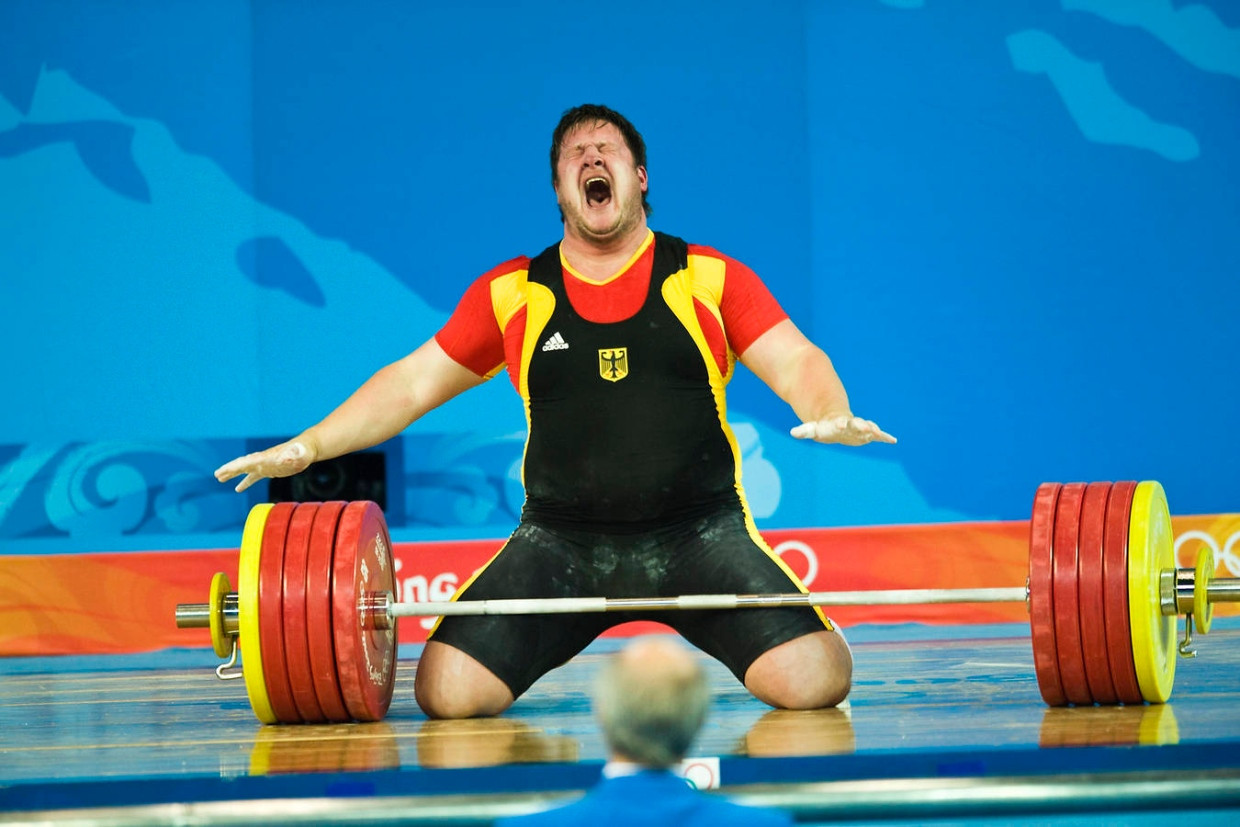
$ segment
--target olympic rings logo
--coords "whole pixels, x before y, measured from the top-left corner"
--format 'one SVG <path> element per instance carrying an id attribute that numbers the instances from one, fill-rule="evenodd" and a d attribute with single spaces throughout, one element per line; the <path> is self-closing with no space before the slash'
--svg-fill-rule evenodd
<path id="1" fill-rule="evenodd" d="M 1200 540 L 1211 552 L 1214 570 L 1221 564 L 1231 576 L 1240 576 L 1240 556 L 1236 553 L 1235 548 L 1240 542 L 1240 531 L 1232 533 L 1227 539 L 1220 550 L 1219 542 L 1212 534 L 1199 530 L 1192 530 L 1179 535 L 1176 539 L 1174 545 L 1175 560 L 1177 565 L 1183 565 L 1179 555 L 1182 547 L 1188 540 Z M 1188 565 L 1193 565 L 1191 560 Z"/>
<path id="2" fill-rule="evenodd" d="M 720 787 L 720 762 L 718 757 L 684 759 L 674 770 L 690 788 L 699 790 L 716 789 Z"/>
<path id="3" fill-rule="evenodd" d="M 801 540 L 787 540 L 778 544 L 772 551 L 783 560 L 786 552 L 791 551 L 801 554 L 806 562 L 806 573 L 801 579 L 805 586 L 810 586 L 818 574 L 819 566 L 817 555 L 811 546 Z"/>

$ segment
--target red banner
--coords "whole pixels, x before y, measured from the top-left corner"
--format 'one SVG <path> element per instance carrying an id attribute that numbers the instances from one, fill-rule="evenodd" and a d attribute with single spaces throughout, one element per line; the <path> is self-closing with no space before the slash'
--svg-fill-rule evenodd
<path id="1" fill-rule="evenodd" d="M 176 604 L 206 602 L 209 582 L 215 571 L 224 571 L 236 587 L 238 550 L 213 550 L 0 557 L 0 655 L 120 653 L 210 645 L 207 631 L 175 628 L 174 616 Z M 786 529 L 763 532 L 767 540 L 812 591 L 920 588 L 1024 587 L 1027 575 L 1027 521 L 817 529 Z M 400 602 L 445 600 L 499 549 L 500 540 L 397 543 L 394 550 Z M 841 607 L 828 612 L 842 626 L 869 623 L 967 624 L 1028 621 L 1026 609 L 1022 603 Z M 1217 577 L 1240 577 L 1240 515 L 1174 517 L 1177 566 L 1192 566 L 1199 548 L 1213 552 Z M 401 622 L 400 641 L 407 644 L 424 641 L 430 619 L 407 619 Z M 631 634 L 656 624 L 626 624 L 610 634 Z M 1240 607 L 1224 604 L 1215 608 L 1218 615 L 1240 613 Z"/>

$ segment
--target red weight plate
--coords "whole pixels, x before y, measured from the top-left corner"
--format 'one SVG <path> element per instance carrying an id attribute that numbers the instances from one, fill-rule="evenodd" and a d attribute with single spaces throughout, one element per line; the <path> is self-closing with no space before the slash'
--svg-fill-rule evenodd
<path id="1" fill-rule="evenodd" d="M 1049 706 L 1064 706 L 1067 702 L 1060 679 L 1055 633 L 1055 619 L 1053 585 L 1053 550 L 1056 508 L 1062 485 L 1058 483 L 1043 483 L 1036 490 L 1030 524 L 1029 575 L 1029 606 L 1034 664 L 1040 693 Z"/>
<path id="2" fill-rule="evenodd" d="M 352 719 L 345 705 L 338 678 L 332 624 L 331 584 L 335 538 L 340 516 L 346 504 L 340 500 L 321 504 L 314 518 L 307 558 L 305 593 L 306 603 L 307 636 L 314 689 L 320 706 L 327 720 L 333 722 L 346 722 Z"/>
<path id="3" fill-rule="evenodd" d="M 306 600 L 306 573 L 312 524 L 319 507 L 319 503 L 303 503 L 296 506 L 290 521 L 285 542 L 283 574 L 283 607 L 285 652 L 289 682 L 294 703 L 302 720 L 308 723 L 320 723 L 326 720 L 316 695 L 310 659 L 307 627 Z"/>
<path id="4" fill-rule="evenodd" d="M 334 553 L 332 585 L 332 618 L 338 676 L 345 704 L 353 718 L 360 721 L 380 721 L 389 707 L 394 687 L 397 641 L 395 620 L 388 629 L 378 628 L 363 605 L 370 596 L 395 592 L 390 540 L 382 512 L 376 503 L 368 501 L 349 502 L 342 514 L 337 532 Z"/>
<path id="5" fill-rule="evenodd" d="M 1106 636 L 1103 577 L 1103 545 L 1107 503 L 1112 487 L 1110 482 L 1090 483 L 1086 489 L 1082 505 L 1078 543 L 1078 598 L 1081 644 L 1088 687 L 1094 702 L 1113 705 L 1117 700 L 1111 675 Z"/>
<path id="6" fill-rule="evenodd" d="M 293 701 L 286 665 L 283 618 L 283 579 L 284 547 L 289 523 L 295 507 L 295 503 L 278 503 L 272 507 L 265 525 L 259 564 L 258 591 L 259 623 L 259 639 L 264 679 L 271 708 L 279 723 L 296 723 L 302 720 Z"/>
<path id="7" fill-rule="evenodd" d="M 1104 537 L 1104 563 L 1103 567 L 1104 599 L 1107 645 L 1111 674 L 1118 701 L 1127 704 L 1137 704 L 1145 702 L 1138 683 L 1132 652 L 1132 642 L 1128 600 L 1128 537 L 1132 502 L 1137 485 L 1136 481 L 1114 482 L 1107 507 Z"/>
<path id="8" fill-rule="evenodd" d="M 1059 670 L 1064 695 L 1069 703 L 1079 705 L 1092 704 L 1083 658 L 1079 616 L 1078 557 L 1079 524 L 1086 483 L 1070 483 L 1062 487 L 1057 506 L 1054 532 L 1053 579 L 1055 630 Z"/>

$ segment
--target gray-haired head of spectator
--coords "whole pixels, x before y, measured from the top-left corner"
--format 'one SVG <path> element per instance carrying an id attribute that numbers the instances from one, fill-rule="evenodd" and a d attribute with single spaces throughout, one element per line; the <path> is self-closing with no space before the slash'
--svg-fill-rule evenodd
<path id="1" fill-rule="evenodd" d="M 662 638 L 643 638 L 629 645 L 605 664 L 595 681 L 594 708 L 613 758 L 656 768 L 669 768 L 685 757 L 704 720 L 709 702 L 709 689 L 704 670 L 686 647 Z"/>

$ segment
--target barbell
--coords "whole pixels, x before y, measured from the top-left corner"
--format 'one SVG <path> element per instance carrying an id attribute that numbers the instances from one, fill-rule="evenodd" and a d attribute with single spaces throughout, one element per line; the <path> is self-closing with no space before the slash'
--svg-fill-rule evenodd
<path id="1" fill-rule="evenodd" d="M 262 723 L 377 721 L 385 716 L 393 695 L 399 617 L 658 611 L 951 603 L 1025 602 L 1029 611 L 1035 674 L 1042 698 L 1049 705 L 1164 703 L 1171 695 L 1176 659 L 1176 615 L 1187 616 L 1180 654 L 1191 657 L 1192 630 L 1204 635 L 1210 628 L 1214 602 L 1240 602 L 1240 579 L 1215 579 L 1212 554 L 1203 548 L 1192 568 L 1176 568 L 1169 507 L 1161 484 L 1149 482 L 1044 483 L 1036 490 L 1030 523 L 1029 576 L 1024 586 L 1001 588 L 872 590 L 775 594 L 693 594 L 670 597 L 583 597 L 397 602 L 390 536 L 380 507 L 370 501 L 261 504 L 251 510 L 242 533 L 236 593 L 223 572 L 212 577 L 207 604 L 177 604 L 176 623 L 181 628 L 209 628 L 214 653 L 227 660 L 215 669 L 221 679 L 243 677 L 252 709 Z M 243 668 L 234 670 L 239 650 Z"/>

